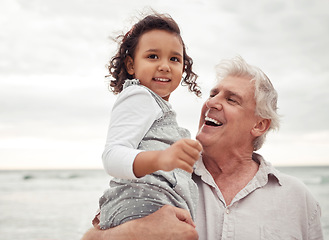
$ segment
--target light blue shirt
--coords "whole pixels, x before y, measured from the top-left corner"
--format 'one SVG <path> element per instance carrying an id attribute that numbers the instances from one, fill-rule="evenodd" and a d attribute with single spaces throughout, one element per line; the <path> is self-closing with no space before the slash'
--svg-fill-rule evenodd
<path id="1" fill-rule="evenodd" d="M 292 239 L 304 240 L 323 239 L 321 224 L 320 219 L 321 213 L 320 206 L 306 187 L 300 180 L 282 173 L 277 170 L 267 162 L 259 154 L 254 154 L 253 159 L 260 164 L 259 169 L 253 179 L 248 183 L 246 187 L 239 192 L 228 206 L 225 203 L 222 193 L 200 159 L 197 163 L 193 178 L 199 188 L 199 199 L 197 212 L 196 225 L 200 240 L 232 239 L 241 240 L 239 239 L 253 240 L 264 239 L 268 240 L 277 239 L 281 239 L 285 240 Z"/>

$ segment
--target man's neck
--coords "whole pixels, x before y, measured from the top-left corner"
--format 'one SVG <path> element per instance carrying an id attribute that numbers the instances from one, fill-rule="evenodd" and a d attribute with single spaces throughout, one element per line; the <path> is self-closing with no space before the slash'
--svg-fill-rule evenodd
<path id="1" fill-rule="evenodd" d="M 226 204 L 229 205 L 237 193 L 243 189 L 251 180 L 254 177 L 258 170 L 259 164 L 252 159 L 252 152 L 243 154 L 239 153 L 233 153 L 227 154 L 223 153 L 215 157 L 203 154 L 203 161 L 207 169 L 212 176 L 216 184 L 221 191 L 225 200 Z"/>
<path id="2" fill-rule="evenodd" d="M 219 151 L 219 153 L 215 153 L 215 155 L 213 151 L 204 151 L 202 154 L 203 161 L 206 167 L 213 177 L 215 177 L 222 174 L 229 175 L 237 173 L 241 171 L 245 171 L 249 172 L 251 167 L 252 168 L 259 165 L 252 159 L 253 152 L 252 150 L 244 151 L 225 151 Z M 205 152 L 210 152 L 213 154 L 205 154 Z"/>

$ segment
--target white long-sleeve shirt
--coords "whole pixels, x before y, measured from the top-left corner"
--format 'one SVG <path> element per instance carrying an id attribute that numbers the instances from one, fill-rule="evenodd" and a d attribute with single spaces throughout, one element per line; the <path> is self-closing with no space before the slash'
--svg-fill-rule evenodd
<path id="1" fill-rule="evenodd" d="M 149 91 L 139 86 L 131 86 L 124 89 L 119 95 L 114 105 L 112 110 L 110 124 L 108 130 L 105 148 L 102 156 L 104 168 L 108 174 L 114 177 L 126 179 L 134 179 L 136 178 L 133 172 L 133 165 L 136 155 L 142 151 L 137 149 L 138 145 L 152 125 L 154 121 L 160 118 L 163 114 L 161 109 Z"/>

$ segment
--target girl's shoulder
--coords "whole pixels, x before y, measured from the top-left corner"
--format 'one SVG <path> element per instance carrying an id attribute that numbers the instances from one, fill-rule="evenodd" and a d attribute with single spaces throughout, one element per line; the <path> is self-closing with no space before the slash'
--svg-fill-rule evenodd
<path id="1" fill-rule="evenodd" d="M 137 98 L 153 98 L 152 95 L 148 89 L 139 84 L 133 84 L 128 86 L 127 86 L 123 88 L 123 90 L 119 93 L 118 98 L 119 99 L 130 97 Z"/>
<path id="2" fill-rule="evenodd" d="M 127 79 L 124 84 L 122 92 L 120 93 L 117 101 L 121 102 L 121 101 L 129 99 L 129 100 L 135 102 L 132 104 L 141 104 L 141 103 L 145 106 L 147 103 L 152 105 L 153 108 L 156 104 L 156 106 L 161 108 L 164 112 L 172 111 L 172 106 L 168 103 L 170 102 L 166 101 L 153 91 L 145 86 L 141 85 L 139 80 L 137 79 L 131 79 L 133 80 Z"/>
<path id="3" fill-rule="evenodd" d="M 119 94 L 113 106 L 113 109 L 119 107 L 127 107 L 130 109 L 139 110 L 142 108 L 143 111 L 147 109 L 157 112 L 161 112 L 161 110 L 157 102 L 149 90 L 145 87 L 139 84 L 131 84 L 133 85 L 126 86 Z"/>
<path id="4" fill-rule="evenodd" d="M 141 94 L 147 96 L 151 97 L 151 94 L 147 88 L 140 84 L 140 81 L 137 79 L 126 79 L 125 82 L 123 86 L 123 90 L 120 92 L 119 97 L 126 96 L 137 96 Z"/>
<path id="5" fill-rule="evenodd" d="M 137 79 L 126 79 L 123 85 L 123 89 L 128 88 L 130 86 L 141 86 L 140 81 Z"/>

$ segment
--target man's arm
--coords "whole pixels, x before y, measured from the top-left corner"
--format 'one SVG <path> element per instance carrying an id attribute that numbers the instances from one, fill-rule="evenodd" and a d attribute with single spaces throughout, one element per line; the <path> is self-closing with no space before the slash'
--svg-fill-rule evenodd
<path id="1" fill-rule="evenodd" d="M 311 222 L 309 222 L 309 236 L 307 236 L 308 239 L 313 240 L 322 240 L 323 238 L 323 232 L 321 222 L 321 209 L 319 203 L 316 203 L 317 209 L 314 211 L 313 216 Z"/>
<path id="2" fill-rule="evenodd" d="M 172 206 L 166 205 L 159 210 L 152 214 L 143 218 L 127 222 L 114 228 L 111 228 L 107 230 L 91 229 L 83 236 L 82 240 L 157 240 L 198 240 L 198 235 L 195 226 L 188 211 L 178 208 Z"/>

